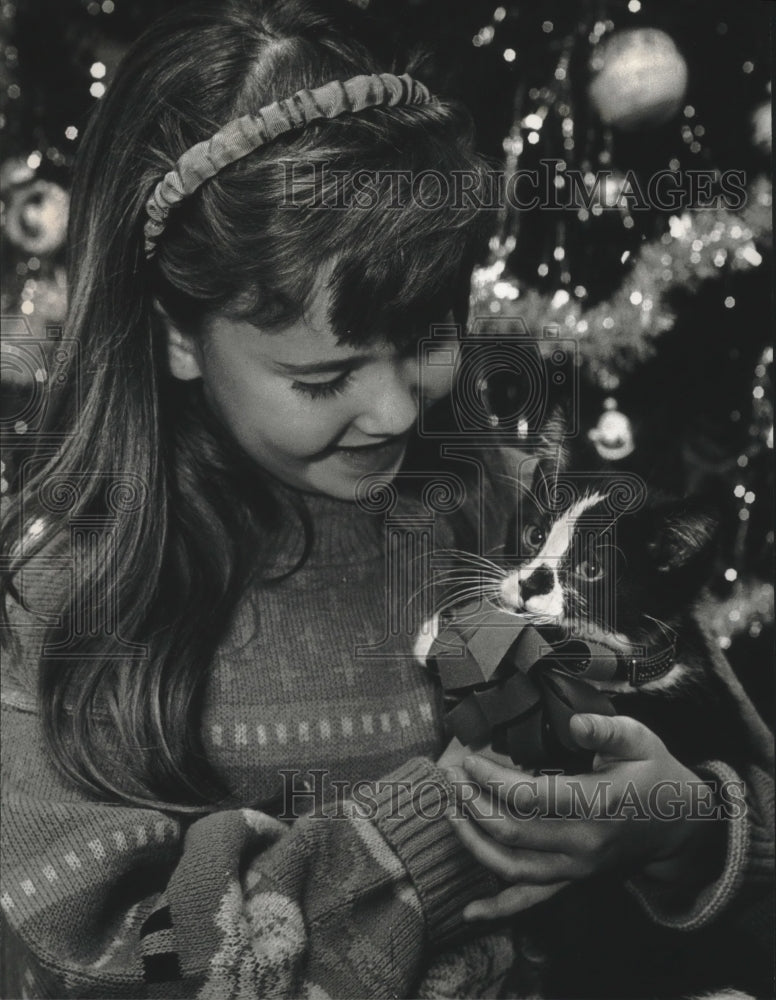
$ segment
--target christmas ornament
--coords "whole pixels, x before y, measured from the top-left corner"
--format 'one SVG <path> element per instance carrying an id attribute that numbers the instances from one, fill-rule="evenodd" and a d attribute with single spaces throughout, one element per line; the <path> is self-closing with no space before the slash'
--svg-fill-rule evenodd
<path id="1" fill-rule="evenodd" d="M 504 256 L 497 247 L 491 247 L 492 261 L 473 270 L 469 314 L 480 321 L 482 333 L 507 334 L 540 331 L 550 319 L 562 336 L 570 335 L 578 342 L 580 358 L 603 392 L 615 391 L 617 381 L 655 353 L 655 340 L 673 327 L 676 318 L 675 293 L 679 287 L 686 293 L 695 293 L 704 282 L 723 279 L 730 274 L 759 267 L 764 259 L 757 246 L 770 243 L 772 226 L 772 188 L 767 177 L 756 178 L 747 190 L 746 205 L 739 214 L 723 208 L 670 217 L 667 232 L 652 240 L 645 241 L 633 259 L 628 251 L 621 258 L 630 265 L 617 292 L 609 299 L 588 308 L 583 298 L 559 288 L 549 294 L 521 286 L 507 274 Z M 550 357 L 556 346 L 552 338 L 540 338 L 536 342 L 543 357 Z M 619 331 L 615 342 L 611 336 L 614 329 Z"/>
<path id="2" fill-rule="evenodd" d="M 4 197 L 6 204 L 3 226 L 7 239 L 26 253 L 42 256 L 52 254 L 63 245 L 66 233 L 69 204 L 68 194 L 56 183 L 40 179 L 21 186 L 13 186 Z"/>
<path id="3" fill-rule="evenodd" d="M 13 187 L 17 187 L 28 183 L 34 179 L 35 173 L 25 160 L 15 157 L 4 161 L 0 166 L 0 192 L 4 193 Z"/>
<path id="4" fill-rule="evenodd" d="M 594 75 L 589 87 L 588 96 L 593 107 L 603 123 L 625 131 L 662 124 L 671 119 L 679 110 L 685 97 L 688 76 L 686 62 L 669 35 L 656 28 L 637 28 L 616 32 L 594 50 L 590 68 Z"/>
<path id="5" fill-rule="evenodd" d="M 770 101 L 767 101 L 760 105 L 752 112 L 751 119 L 753 135 L 752 136 L 754 144 L 761 150 L 769 155 L 772 151 L 772 110 Z"/>
<path id="6" fill-rule="evenodd" d="M 634 449 L 634 443 L 631 425 L 629 418 L 618 410 L 616 399 L 609 398 L 604 401 L 604 411 L 601 415 L 596 426 L 588 432 L 588 436 L 595 446 L 596 450 L 600 457 L 608 461 L 618 461 L 630 455 Z"/>

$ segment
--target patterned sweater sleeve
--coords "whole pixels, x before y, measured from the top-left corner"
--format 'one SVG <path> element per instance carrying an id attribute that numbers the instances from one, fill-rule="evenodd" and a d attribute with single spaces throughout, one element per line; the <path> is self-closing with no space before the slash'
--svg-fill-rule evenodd
<path id="1" fill-rule="evenodd" d="M 24 995 L 69 997 L 162 996 L 223 1000 L 253 997 L 390 997 L 414 995 L 428 954 L 443 949 L 459 927 L 461 910 L 468 901 L 493 891 L 487 876 L 464 855 L 444 815 L 444 778 L 430 761 L 419 757 L 384 779 L 368 807 L 319 812 L 287 825 L 257 810 L 223 810 L 186 824 L 165 812 L 90 802 L 62 783 L 47 759 L 34 714 L 7 701 L 3 705 L 3 907 Z"/>
<path id="2" fill-rule="evenodd" d="M 464 852 L 444 814 L 450 789 L 442 772 L 427 758 L 415 758 L 374 785 L 374 794 L 358 804 L 338 803 L 288 824 L 253 809 L 228 809 L 194 819 L 159 810 L 108 804 L 88 798 L 59 776 L 46 750 L 33 693 L 5 657 L 2 708 L 3 881 L 0 896 L 4 918 L 6 970 L 8 996 L 107 997 L 196 997 L 202 1000 L 246 1000 L 257 997 L 398 997 L 418 994 L 425 981 L 434 985 L 429 995 L 480 996 L 472 977 L 485 989 L 510 963 L 504 941 L 492 936 L 469 948 L 465 963 L 446 960 L 466 903 L 496 890 L 495 882 Z"/>

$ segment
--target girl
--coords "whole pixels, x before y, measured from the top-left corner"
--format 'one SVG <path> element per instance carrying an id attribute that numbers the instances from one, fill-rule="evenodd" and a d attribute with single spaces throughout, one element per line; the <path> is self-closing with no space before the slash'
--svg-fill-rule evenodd
<path id="1" fill-rule="evenodd" d="M 230 997 L 473 996 L 497 992 L 515 958 L 509 929 L 489 918 L 514 914 L 575 879 L 614 865 L 643 876 L 643 903 L 665 922 L 696 928 L 731 903 L 753 862 L 746 817 L 719 825 L 728 853 L 703 823 L 651 823 L 648 838 L 609 823 L 603 840 L 582 820 L 557 849 L 573 862 L 562 871 L 527 852 L 454 827 L 443 814 L 451 789 L 445 769 L 461 763 L 461 750 L 445 747 L 432 682 L 411 660 L 412 629 L 393 625 L 404 604 L 386 605 L 386 522 L 375 490 L 356 504 L 358 482 L 373 473 L 395 483 L 388 527 L 429 513 L 416 497 L 418 412 L 450 392 L 450 366 L 418 361 L 417 346 L 432 325 L 460 318 L 470 252 L 482 224 L 475 198 L 434 197 L 433 175 L 484 183 L 465 113 L 427 90 L 419 66 L 397 66 L 363 12 L 343 2 L 230 0 L 181 9 L 152 28 L 130 51 L 84 137 L 73 195 L 68 333 L 79 345 L 77 363 L 61 399 L 62 445 L 54 455 L 39 448 L 22 464 L 23 488 L 7 519 L 5 591 L 14 641 L 4 683 L 4 909 L 17 995 Z M 649 733 L 622 723 L 586 734 L 581 718 L 579 740 L 609 756 L 613 778 L 673 778 L 687 796 L 693 778 Z M 456 513 L 437 502 L 434 541 L 441 549 L 459 543 L 481 496 L 472 489 Z M 492 545 L 506 499 L 496 477 L 484 470 L 481 544 Z M 702 846 L 710 855 L 674 890 L 668 882 Z M 399 181 L 425 174 L 424 186 L 402 197 Z M 482 921 L 466 929 L 463 911 L 476 899 Z M 456 484 L 480 468 L 458 461 Z"/>

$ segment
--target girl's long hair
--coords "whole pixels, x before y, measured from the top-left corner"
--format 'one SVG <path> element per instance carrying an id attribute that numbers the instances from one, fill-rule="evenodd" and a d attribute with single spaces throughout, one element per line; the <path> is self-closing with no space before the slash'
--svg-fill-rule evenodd
<path id="1" fill-rule="evenodd" d="M 58 429 L 67 433 L 57 453 L 29 463 L 2 534 L 2 597 L 34 603 L 17 583 L 39 556 L 68 550 L 77 554 L 61 594 L 61 626 L 49 630 L 37 677 L 44 731 L 56 765 L 84 789 L 104 799 L 192 810 L 211 808 L 226 795 L 205 756 L 199 733 L 208 669 L 247 585 L 259 585 L 268 547 L 280 517 L 270 479 L 229 439 L 205 404 L 200 383 L 176 383 L 167 370 L 165 332 L 155 301 L 178 327 L 196 336 L 216 310 L 279 329 L 304 314 L 321 264 L 336 262 L 330 279 L 332 328 L 342 341 L 356 345 L 381 336 L 404 348 L 418 339 L 455 299 L 482 221 L 473 196 L 427 208 L 410 198 L 397 210 L 395 185 L 366 207 L 358 198 L 358 170 L 462 172 L 483 179 L 483 162 L 474 154 L 469 116 L 454 103 L 372 110 L 292 132 L 228 167 L 173 210 L 152 262 L 143 257 L 144 204 L 154 186 L 188 147 L 210 136 L 228 121 L 301 89 L 363 73 L 407 70 L 422 78 L 422 65 L 396 65 L 381 49 L 379 26 L 347 0 L 227 0 L 179 8 L 155 25 L 128 52 L 83 138 L 76 168 L 68 242 L 69 310 L 64 333 L 78 343 L 78 361 L 58 399 Z M 334 198 L 347 207 L 323 210 L 315 202 Z"/>

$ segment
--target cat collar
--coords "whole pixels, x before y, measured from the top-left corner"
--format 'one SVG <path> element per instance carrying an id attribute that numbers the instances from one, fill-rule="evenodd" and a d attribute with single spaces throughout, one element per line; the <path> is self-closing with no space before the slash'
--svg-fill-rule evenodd
<path id="1" fill-rule="evenodd" d="M 647 656 L 638 657 L 618 654 L 618 658 L 621 669 L 625 672 L 629 684 L 634 687 L 639 687 L 646 683 L 657 679 L 668 673 L 674 665 L 676 653 L 675 643 L 671 642 L 665 647 Z"/>
<path id="2" fill-rule="evenodd" d="M 285 133 L 321 119 L 332 119 L 346 113 L 356 113 L 371 107 L 428 104 L 435 100 L 425 85 L 405 74 L 397 76 L 389 73 L 356 76 L 344 81 L 336 80 L 314 89 L 302 89 L 290 97 L 263 107 L 255 114 L 249 114 L 232 120 L 210 138 L 191 147 L 177 161 L 175 165 L 155 187 L 146 204 L 147 220 L 144 227 L 146 257 L 150 258 L 164 229 L 170 209 L 225 167 Z"/>

